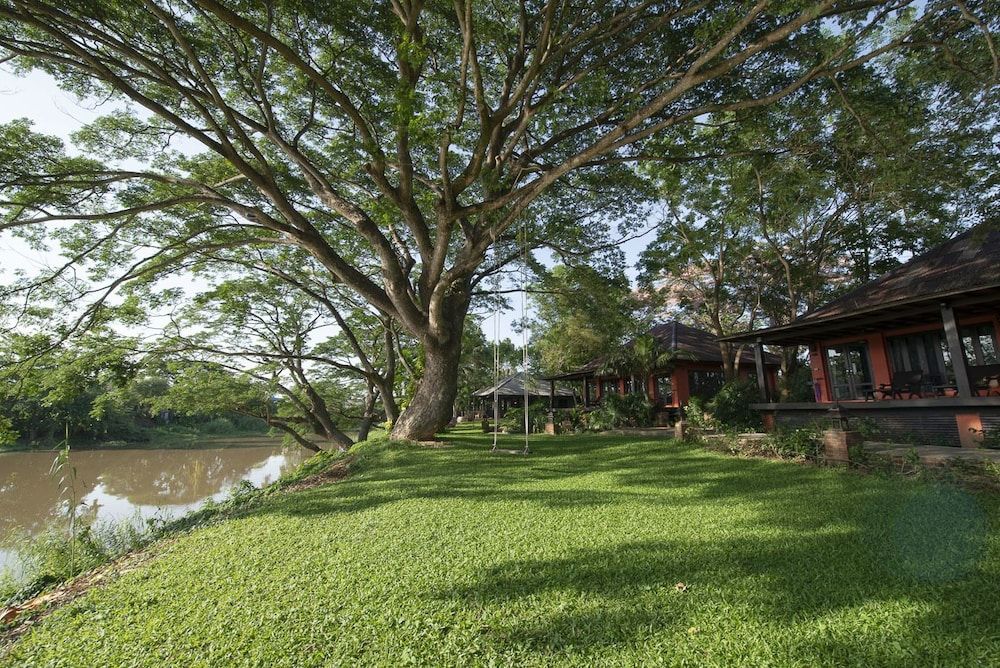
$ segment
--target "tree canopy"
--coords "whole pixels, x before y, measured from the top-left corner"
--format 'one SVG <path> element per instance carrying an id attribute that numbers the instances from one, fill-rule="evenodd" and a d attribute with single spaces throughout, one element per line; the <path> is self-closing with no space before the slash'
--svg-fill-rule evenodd
<path id="1" fill-rule="evenodd" d="M 118 109 L 77 131 L 72 149 L 18 121 L 1 129 L 0 189 L 5 227 L 39 242 L 42 228 L 55 235 L 68 257 L 65 268 L 15 287 L 19 297 L 47 291 L 89 304 L 76 324 L 84 323 L 116 292 L 142 289 L 160 276 L 253 256 L 259 265 L 281 270 L 292 247 L 326 283 L 344 286 L 419 342 L 424 368 L 412 398 L 393 428 L 396 437 L 427 438 L 448 421 L 456 394 L 463 328 L 476 285 L 522 254 L 521 243 L 571 254 L 606 242 L 614 220 L 626 228 L 644 217 L 652 193 L 633 169 L 636 161 L 686 162 L 706 155 L 697 128 L 707 115 L 742 114 L 771 106 L 824 80 L 860 69 L 875 71 L 895 51 L 921 49 L 964 67 L 997 67 L 993 1 L 919 0 L 664 1 L 447 3 L 398 0 L 388 3 L 223 2 L 219 0 L 68 2 L 4 0 L 0 4 L 0 55 L 23 69 L 39 68 L 82 97 L 112 99 Z M 96 287 L 69 272 L 85 264 Z"/>

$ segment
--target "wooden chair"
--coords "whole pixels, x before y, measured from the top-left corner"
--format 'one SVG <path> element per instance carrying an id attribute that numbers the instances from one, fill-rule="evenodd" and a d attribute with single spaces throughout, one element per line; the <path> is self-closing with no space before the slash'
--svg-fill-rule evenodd
<path id="1" fill-rule="evenodd" d="M 974 393 L 978 396 L 1000 396 L 1000 365 L 984 365 L 980 366 L 969 367 L 969 380 Z"/>
<path id="2" fill-rule="evenodd" d="M 887 396 L 892 399 L 896 398 L 903 399 L 906 393 L 908 399 L 915 397 L 921 397 L 921 388 L 924 374 L 922 370 L 916 371 L 901 371 L 893 373 L 890 384 L 880 384 L 876 389 L 872 391 L 873 397 L 875 392 L 881 393 L 883 398 Z"/>

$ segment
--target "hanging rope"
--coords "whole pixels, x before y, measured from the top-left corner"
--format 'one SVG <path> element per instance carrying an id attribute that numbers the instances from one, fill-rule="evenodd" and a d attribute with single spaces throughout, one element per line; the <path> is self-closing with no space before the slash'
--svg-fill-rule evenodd
<path id="1" fill-rule="evenodd" d="M 524 445 L 523 454 L 527 455 L 529 451 L 529 388 L 528 345 L 526 321 L 527 281 L 527 230 L 526 223 L 522 219 L 522 257 L 521 280 L 521 317 L 522 339 L 522 360 L 524 427 Z"/>
<path id="2" fill-rule="evenodd" d="M 524 415 L 524 447 L 520 454 L 529 455 L 529 431 L 530 427 L 529 404 L 529 386 L 528 345 L 526 321 L 527 287 L 527 228 L 522 220 L 521 233 L 522 253 L 521 286 L 522 360 L 523 409 Z M 499 420 L 499 392 L 501 367 L 500 362 L 499 328 L 500 308 L 500 281 L 499 274 L 495 285 L 494 332 L 493 342 L 494 362 L 493 421 L 493 444 L 490 452 L 498 452 Z M 518 450 L 503 450 L 502 452 L 517 454 Z"/>
<path id="3" fill-rule="evenodd" d="M 500 303 L 500 280 L 498 274 L 495 286 L 494 329 L 493 354 L 494 352 L 494 381 L 493 404 L 493 441 L 492 452 L 497 451 L 499 428 L 499 394 L 500 372 L 499 333 Z"/>

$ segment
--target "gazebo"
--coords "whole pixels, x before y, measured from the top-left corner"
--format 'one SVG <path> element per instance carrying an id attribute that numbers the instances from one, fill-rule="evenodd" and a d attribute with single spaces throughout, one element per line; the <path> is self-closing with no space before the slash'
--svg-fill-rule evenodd
<path id="1" fill-rule="evenodd" d="M 492 404 L 495 393 L 499 403 L 499 413 L 501 417 L 511 408 L 523 408 L 525 392 L 527 390 L 529 404 L 536 401 L 543 401 L 547 407 L 562 408 L 572 408 L 576 402 L 576 398 L 572 390 L 556 387 L 552 384 L 528 376 L 526 381 L 524 372 L 519 372 L 501 379 L 496 385 L 481 389 L 472 394 L 480 400 L 477 402 L 482 416 L 493 416 Z"/>

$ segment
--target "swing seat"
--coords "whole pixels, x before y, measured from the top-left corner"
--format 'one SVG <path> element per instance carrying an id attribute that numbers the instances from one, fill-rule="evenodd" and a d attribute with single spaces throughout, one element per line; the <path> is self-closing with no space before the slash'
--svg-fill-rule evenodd
<path id="1" fill-rule="evenodd" d="M 521 455 L 525 455 L 530 454 L 530 451 L 513 449 L 491 449 L 491 454 L 498 454 Z"/>

